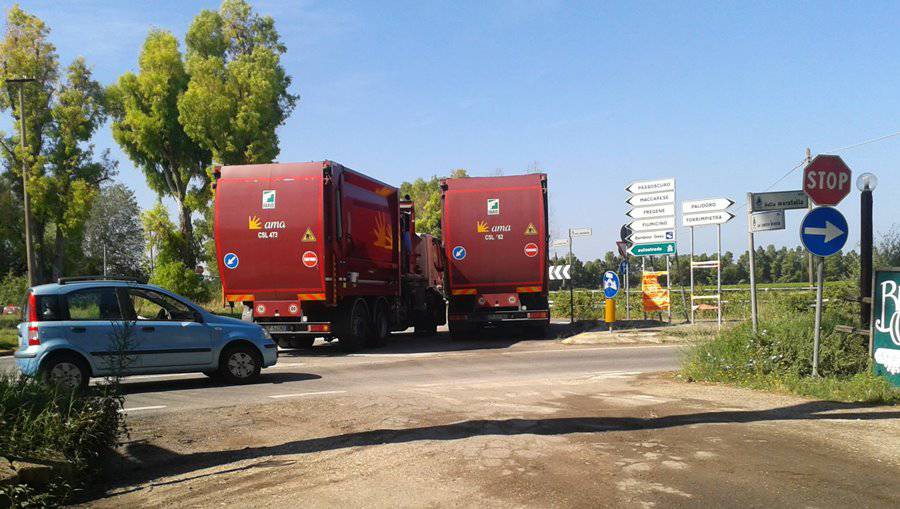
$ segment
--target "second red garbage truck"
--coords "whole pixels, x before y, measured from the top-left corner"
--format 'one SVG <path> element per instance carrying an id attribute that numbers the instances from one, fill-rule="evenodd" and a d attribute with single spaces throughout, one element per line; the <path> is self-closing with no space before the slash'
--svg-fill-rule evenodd
<path id="1" fill-rule="evenodd" d="M 225 166 L 215 170 L 215 242 L 224 300 L 242 306 L 244 318 L 258 323 L 269 331 L 281 347 L 310 347 L 315 337 L 338 338 L 340 347 L 350 351 L 383 343 L 389 332 L 414 326 L 419 331 L 432 332 L 445 322 L 445 303 L 442 286 L 444 265 L 439 242 L 428 235 L 416 235 L 414 204 L 400 199 L 396 188 L 331 161 L 302 163 Z"/>
<path id="2" fill-rule="evenodd" d="M 548 283 L 548 243 L 547 174 L 529 174 L 516 176 L 449 178 L 441 182 L 443 209 L 441 226 L 447 266 L 445 291 L 449 301 L 448 318 L 451 334 L 466 333 L 485 326 L 502 325 L 524 325 L 539 333 L 544 333 L 549 324 Z"/>

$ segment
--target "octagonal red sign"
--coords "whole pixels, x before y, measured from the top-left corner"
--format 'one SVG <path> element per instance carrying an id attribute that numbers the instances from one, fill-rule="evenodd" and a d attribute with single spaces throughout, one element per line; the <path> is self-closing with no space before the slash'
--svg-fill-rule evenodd
<path id="1" fill-rule="evenodd" d="M 803 181 L 803 191 L 818 205 L 836 205 L 849 194 L 851 187 L 851 170 L 838 155 L 818 155 L 804 168 Z"/>

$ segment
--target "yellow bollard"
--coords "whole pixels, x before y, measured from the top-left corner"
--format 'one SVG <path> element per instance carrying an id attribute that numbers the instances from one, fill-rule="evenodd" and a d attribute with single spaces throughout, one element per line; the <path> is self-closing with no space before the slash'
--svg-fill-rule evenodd
<path id="1" fill-rule="evenodd" d="M 605 304 L 605 323 L 614 323 L 616 320 L 616 307 L 614 299 L 606 299 Z"/>

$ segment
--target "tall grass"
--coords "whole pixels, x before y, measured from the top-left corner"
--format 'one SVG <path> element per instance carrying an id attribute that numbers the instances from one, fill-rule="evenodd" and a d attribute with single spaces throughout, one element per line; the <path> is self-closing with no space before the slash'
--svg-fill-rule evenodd
<path id="1" fill-rule="evenodd" d="M 793 295 L 782 297 L 776 305 L 767 305 L 758 334 L 754 334 L 750 323 L 744 322 L 717 333 L 711 340 L 698 342 L 690 348 L 682 364 L 681 376 L 688 381 L 702 381 L 725 382 L 749 387 L 782 390 L 827 399 L 879 402 L 900 401 L 900 391 L 894 390 L 887 381 L 871 373 L 868 355 L 868 341 L 862 337 L 833 331 L 837 324 L 854 324 L 858 313 L 854 305 L 842 299 L 852 294 L 853 289 L 846 285 L 826 289 L 828 302 L 823 313 L 818 370 L 820 377 L 812 378 L 814 314 L 805 296 Z"/>

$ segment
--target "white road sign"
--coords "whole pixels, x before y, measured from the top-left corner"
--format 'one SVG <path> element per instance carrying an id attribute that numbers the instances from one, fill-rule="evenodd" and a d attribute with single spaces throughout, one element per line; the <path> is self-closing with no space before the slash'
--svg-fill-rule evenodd
<path id="1" fill-rule="evenodd" d="M 552 241 L 551 240 L 550 247 L 553 248 L 568 247 L 569 243 L 569 239 L 557 239 Z"/>
<path id="2" fill-rule="evenodd" d="M 656 205 L 644 207 L 639 207 L 629 210 L 626 215 L 632 218 L 637 219 L 653 218 L 671 216 L 675 216 L 675 208 L 674 204 L 667 204 L 665 205 Z"/>
<path id="3" fill-rule="evenodd" d="M 589 228 L 571 228 L 569 231 L 570 236 L 575 237 L 588 236 L 592 236 L 592 229 L 588 227 Z"/>
<path id="4" fill-rule="evenodd" d="M 631 193 L 636 194 L 655 193 L 667 191 L 675 191 L 675 178 L 667 178 L 667 179 L 636 181 L 631 183 L 625 190 Z"/>
<path id="5" fill-rule="evenodd" d="M 713 198 L 711 199 L 684 201 L 682 203 L 682 213 L 687 214 L 725 210 L 735 203 L 733 201 L 725 198 Z"/>
<path id="6" fill-rule="evenodd" d="M 662 218 L 640 219 L 633 221 L 629 225 L 633 232 L 641 232 L 659 230 L 669 230 L 674 229 L 676 225 L 674 217 L 666 217 Z"/>
<path id="7" fill-rule="evenodd" d="M 807 209 L 809 205 L 809 199 L 805 192 L 801 190 L 789 191 L 757 193 L 752 193 L 751 200 L 751 212 L 775 210 Z"/>
<path id="8" fill-rule="evenodd" d="M 690 214 L 682 214 L 682 220 L 683 226 L 693 226 L 714 225 L 718 225 L 726 223 L 732 219 L 734 215 L 726 211 L 715 211 L 713 212 L 709 212 Z"/>
<path id="9" fill-rule="evenodd" d="M 750 217 L 749 231 L 753 233 L 762 231 L 785 230 L 785 213 L 783 209 L 781 210 L 774 210 L 752 213 Z"/>
<path id="10" fill-rule="evenodd" d="M 569 271 L 571 266 L 569 265 L 558 265 L 554 266 L 550 266 L 548 269 L 549 279 L 552 280 L 566 280 L 571 279 Z"/>
<path id="11" fill-rule="evenodd" d="M 663 242 L 670 242 L 676 240 L 675 234 L 675 230 L 668 230 L 649 231 L 641 232 L 636 232 L 631 235 L 628 240 L 634 244 L 656 243 Z"/>
<path id="12" fill-rule="evenodd" d="M 666 191 L 664 192 L 632 195 L 626 202 L 628 204 L 637 207 L 674 203 L 675 199 L 675 191 Z"/>

